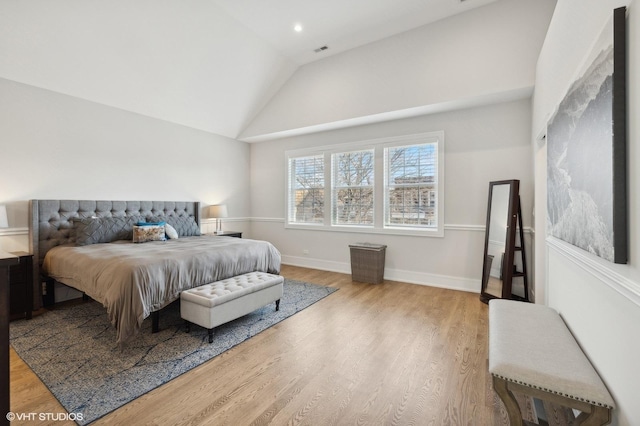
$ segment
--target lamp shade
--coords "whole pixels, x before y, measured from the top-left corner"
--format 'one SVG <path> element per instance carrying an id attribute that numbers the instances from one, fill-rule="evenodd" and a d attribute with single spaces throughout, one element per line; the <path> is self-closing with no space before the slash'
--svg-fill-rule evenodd
<path id="1" fill-rule="evenodd" d="M 225 218 L 228 216 L 227 207 L 224 203 L 219 205 L 214 205 L 210 206 L 208 212 L 208 216 L 211 218 Z"/>
<path id="2" fill-rule="evenodd" d="M 6 206 L 4 205 L 0 205 L 0 228 L 7 228 L 9 227 L 7 215 Z"/>

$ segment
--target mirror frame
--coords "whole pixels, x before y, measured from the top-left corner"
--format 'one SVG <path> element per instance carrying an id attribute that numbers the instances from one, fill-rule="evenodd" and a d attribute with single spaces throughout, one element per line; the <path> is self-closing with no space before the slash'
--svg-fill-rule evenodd
<path id="1" fill-rule="evenodd" d="M 517 225 L 519 202 L 519 180 L 514 179 L 510 180 L 494 181 L 489 183 L 489 191 L 487 213 L 487 218 L 485 232 L 485 239 L 483 263 L 483 270 L 481 284 L 480 300 L 486 304 L 492 299 L 498 298 L 509 299 L 513 298 L 512 290 L 513 266 L 506 267 L 514 264 L 514 255 L 517 230 Z M 504 258 L 502 264 L 502 288 L 501 297 L 488 293 L 487 289 L 490 266 L 486 259 L 488 254 L 489 236 L 491 217 L 491 211 L 493 190 L 496 185 L 510 185 L 507 218 L 507 228 L 505 244 Z"/>

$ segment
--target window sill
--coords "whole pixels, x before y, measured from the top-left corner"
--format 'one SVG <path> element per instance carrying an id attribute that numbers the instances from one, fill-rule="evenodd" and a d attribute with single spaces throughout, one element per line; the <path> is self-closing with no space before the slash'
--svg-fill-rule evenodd
<path id="1" fill-rule="evenodd" d="M 308 224 L 310 225 L 292 224 L 285 223 L 285 229 L 334 232 L 353 233 L 369 234 L 392 235 L 410 236 L 419 237 L 431 237 L 444 238 L 444 229 L 431 229 L 425 230 L 411 229 L 395 228 L 391 227 L 385 228 L 379 228 L 360 226 L 349 226 L 339 225 L 331 226 Z"/>

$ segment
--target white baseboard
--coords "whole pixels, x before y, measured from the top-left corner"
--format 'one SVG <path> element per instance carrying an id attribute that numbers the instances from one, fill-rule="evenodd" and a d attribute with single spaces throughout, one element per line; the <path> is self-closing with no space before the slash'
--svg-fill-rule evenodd
<path id="1" fill-rule="evenodd" d="M 352 273 L 351 272 L 350 264 L 342 262 L 329 261 L 307 257 L 300 257 L 296 256 L 282 255 L 282 263 L 287 265 L 296 266 L 320 270 L 348 274 Z"/>
<path id="2" fill-rule="evenodd" d="M 404 282 L 408 283 L 435 287 L 476 293 L 480 293 L 480 279 L 473 279 L 461 277 L 457 277 L 419 272 L 393 269 L 385 268 L 384 278 L 388 280 Z M 329 261 L 304 257 L 282 255 L 282 264 L 347 274 L 351 274 L 351 267 L 350 263 Z"/>

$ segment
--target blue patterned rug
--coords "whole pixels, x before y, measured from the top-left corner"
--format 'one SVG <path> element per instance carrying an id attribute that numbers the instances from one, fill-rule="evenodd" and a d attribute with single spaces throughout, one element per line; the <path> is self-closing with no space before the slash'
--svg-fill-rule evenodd
<path id="1" fill-rule="evenodd" d="M 78 424 L 87 424 L 186 372 L 333 293 L 338 289 L 286 279 L 279 311 L 275 311 L 275 304 L 270 304 L 245 316 L 216 328 L 213 343 L 209 344 L 206 329 L 192 325 L 190 334 L 185 332 L 184 322 L 179 316 L 179 304 L 171 305 L 160 314 L 160 332 L 152 334 L 150 317 L 143 324 L 143 329 L 121 352 L 116 343 L 115 329 L 109 324 L 105 309 L 96 301 L 58 308 L 32 319 L 10 322 L 10 343 L 17 353 L 31 368 L 69 413 L 74 413 Z"/>

